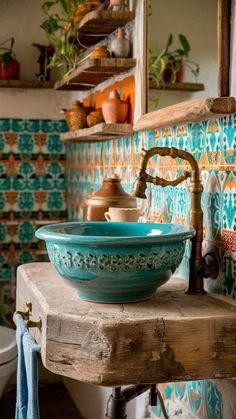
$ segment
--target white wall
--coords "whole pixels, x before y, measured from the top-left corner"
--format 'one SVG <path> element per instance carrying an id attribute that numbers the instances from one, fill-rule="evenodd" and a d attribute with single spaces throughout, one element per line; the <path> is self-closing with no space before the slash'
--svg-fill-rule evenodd
<path id="1" fill-rule="evenodd" d="M 189 58 L 200 65 L 200 73 L 197 80 L 187 68 L 184 81 L 205 83 L 205 91 L 195 93 L 191 94 L 182 92 L 160 92 L 160 100 L 159 107 L 167 106 L 193 97 L 202 96 L 208 97 L 217 95 L 217 89 L 216 34 L 216 12 L 217 0 L 151 0 L 151 7 L 152 13 L 150 17 L 149 28 L 149 46 L 153 47 L 159 53 L 166 44 L 169 33 L 173 33 L 175 42 L 174 47 L 178 46 L 178 34 L 182 33 L 186 36 L 190 43 L 191 49 Z M 158 92 L 152 92 L 152 97 L 156 95 Z"/>
<path id="2" fill-rule="evenodd" d="M 76 381 L 68 378 L 64 378 L 64 383 L 78 408 L 81 414 L 84 419 L 104 419 L 106 410 L 107 402 L 112 390 L 111 388 L 92 385 Z M 145 417 L 137 413 L 136 408 L 136 401 L 132 401 L 127 404 L 127 413 L 128 419 L 142 419 Z M 141 395 L 142 401 L 140 412 L 144 410 L 144 401 Z"/>
<path id="3" fill-rule="evenodd" d="M 39 65 L 37 62 L 39 55 L 38 49 L 30 44 L 35 43 L 40 43 L 47 46 L 48 42 L 45 33 L 39 26 L 44 19 L 44 15 L 41 9 L 41 5 L 43 4 L 44 0 L 1 0 L 0 23 L 0 43 L 5 40 L 13 36 L 15 39 L 14 51 L 20 64 L 20 78 L 27 80 L 36 79 L 35 74 L 39 72 Z M 65 108 L 70 105 L 72 96 L 77 97 L 76 93 L 72 94 L 68 92 L 58 92 L 51 89 L 24 89 L 2 88 L 0 91 L 0 118 L 6 117 L 25 118 L 46 118 L 59 119 L 62 117 L 59 112 L 61 108 Z"/>

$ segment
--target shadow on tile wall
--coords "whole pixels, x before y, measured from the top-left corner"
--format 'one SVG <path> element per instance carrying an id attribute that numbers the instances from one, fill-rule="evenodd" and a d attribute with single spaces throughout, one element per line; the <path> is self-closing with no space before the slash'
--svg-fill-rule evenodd
<path id="1" fill-rule="evenodd" d="M 11 316 L 12 307 L 8 306 L 10 301 L 14 306 L 14 295 L 11 291 L 11 286 L 14 282 L 16 267 L 21 264 L 33 261 L 42 260 L 46 257 L 45 250 L 34 236 L 34 231 L 41 223 L 56 220 L 64 220 L 67 216 L 65 197 L 65 149 L 59 138 L 59 133 L 66 130 L 65 121 L 42 120 L 0 119 L 0 255 L 0 323 L 6 322 Z"/>
<path id="2" fill-rule="evenodd" d="M 68 170 L 67 174 L 68 194 L 68 210 L 70 219 L 83 219 L 83 204 L 86 196 L 99 188 L 104 177 L 109 177 L 115 172 L 120 175 L 124 187 L 128 192 L 131 190 L 137 168 L 138 154 L 142 147 L 149 148 L 155 146 L 172 146 L 186 150 L 192 153 L 199 163 L 204 189 L 202 200 L 202 205 L 204 216 L 204 252 L 214 252 L 220 264 L 220 274 L 216 280 L 207 280 L 207 286 L 210 291 L 224 294 L 233 299 L 236 299 L 236 218 L 235 214 L 236 200 L 235 170 L 236 148 L 236 115 L 208 121 L 141 133 L 135 133 L 133 137 L 127 137 L 110 141 L 87 144 L 72 144 L 67 146 L 67 152 Z M 175 188 L 171 187 L 164 188 L 149 186 L 147 192 L 147 201 L 139 201 L 139 206 L 146 210 L 144 220 L 162 222 L 188 222 L 189 195 L 187 189 L 187 181 Z M 179 385 L 174 384 L 162 387 L 163 396 L 167 401 L 173 399 L 184 404 L 188 411 L 194 412 L 195 417 L 202 417 L 212 419 L 222 418 L 222 405 L 220 393 L 212 381 L 185 383 L 180 390 Z M 149 166 L 150 173 L 170 179 L 177 177 L 186 166 L 186 162 L 180 159 L 173 160 L 169 157 L 158 157 L 152 159 Z M 187 251 L 177 275 L 187 277 L 188 267 L 188 253 Z M 160 417 L 157 409 L 156 414 Z"/>

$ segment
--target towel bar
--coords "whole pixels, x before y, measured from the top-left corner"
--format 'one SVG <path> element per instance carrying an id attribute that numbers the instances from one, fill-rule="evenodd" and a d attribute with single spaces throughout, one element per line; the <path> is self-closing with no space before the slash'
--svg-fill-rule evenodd
<path id="1" fill-rule="evenodd" d="M 39 320 L 35 321 L 31 320 L 26 320 L 26 322 L 25 323 L 27 328 L 38 328 L 40 331 L 42 327 L 42 320 L 40 317 Z"/>
<path id="2" fill-rule="evenodd" d="M 14 314 L 14 315 L 16 314 L 20 314 L 23 318 L 25 321 L 29 320 L 29 318 L 32 313 L 32 303 L 30 302 L 26 302 L 26 310 L 24 311 L 17 310 Z"/>
<path id="3" fill-rule="evenodd" d="M 40 319 L 35 321 L 30 319 L 30 317 L 32 313 L 32 303 L 30 302 L 26 302 L 26 310 L 24 311 L 17 310 L 14 314 L 13 319 L 15 315 L 16 314 L 20 314 L 24 320 L 27 328 L 38 328 L 40 331 L 42 327 L 42 320 L 43 319 L 39 318 Z"/>

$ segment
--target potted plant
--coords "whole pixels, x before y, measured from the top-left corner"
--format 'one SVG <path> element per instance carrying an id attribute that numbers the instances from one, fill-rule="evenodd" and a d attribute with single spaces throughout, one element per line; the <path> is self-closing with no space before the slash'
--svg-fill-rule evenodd
<path id="1" fill-rule="evenodd" d="M 183 81 L 184 71 L 184 67 L 187 66 L 195 77 L 199 75 L 200 68 L 198 64 L 188 59 L 189 53 L 191 49 L 188 41 L 185 35 L 179 33 L 178 37 L 180 42 L 180 47 L 170 52 L 170 48 L 173 43 L 173 35 L 170 33 L 168 37 L 166 45 L 163 49 L 159 54 L 154 54 L 153 50 L 149 50 L 149 78 L 156 81 L 158 85 L 162 84 L 164 86 L 164 82 L 170 82 L 174 83 Z"/>
<path id="2" fill-rule="evenodd" d="M 79 60 L 78 44 L 75 38 L 75 25 L 89 9 L 89 7 L 86 0 L 55 0 L 43 2 L 42 9 L 47 16 L 41 26 L 46 32 L 50 45 L 54 48 L 54 52 L 50 59 L 49 67 L 56 67 L 63 68 L 63 75 L 68 75 L 74 70 Z"/>
<path id="3" fill-rule="evenodd" d="M 1 80 L 6 79 L 19 79 L 20 65 L 18 61 L 16 60 L 16 56 L 14 52 L 13 51 L 14 42 L 14 38 L 12 37 L 0 43 L 0 78 Z"/>

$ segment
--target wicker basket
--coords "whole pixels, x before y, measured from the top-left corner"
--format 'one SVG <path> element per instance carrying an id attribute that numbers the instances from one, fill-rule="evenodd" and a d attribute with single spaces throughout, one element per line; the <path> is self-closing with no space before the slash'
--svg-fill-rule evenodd
<path id="1" fill-rule="evenodd" d="M 75 131 L 79 129 L 82 129 L 86 127 L 86 111 L 83 106 L 79 101 L 76 101 L 71 104 L 73 105 L 71 109 L 63 109 L 62 111 L 64 114 L 68 127 L 70 131 Z"/>

